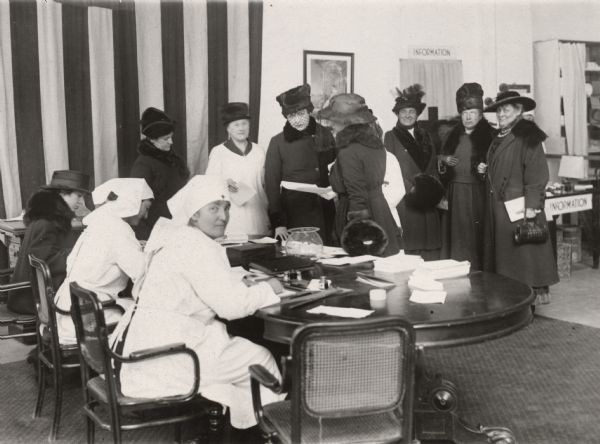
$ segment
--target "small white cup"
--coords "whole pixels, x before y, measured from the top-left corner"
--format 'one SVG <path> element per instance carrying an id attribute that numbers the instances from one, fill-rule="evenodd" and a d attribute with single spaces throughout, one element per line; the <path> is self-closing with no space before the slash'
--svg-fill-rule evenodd
<path id="1" fill-rule="evenodd" d="M 370 305 L 372 309 L 381 309 L 385 308 L 386 304 L 386 293 L 385 289 L 372 289 L 369 293 L 370 301 Z"/>

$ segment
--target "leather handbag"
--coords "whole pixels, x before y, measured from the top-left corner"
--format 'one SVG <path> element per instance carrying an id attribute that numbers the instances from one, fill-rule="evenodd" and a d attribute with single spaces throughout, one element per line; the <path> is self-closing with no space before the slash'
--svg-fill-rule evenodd
<path id="1" fill-rule="evenodd" d="M 526 218 L 514 230 L 513 238 L 516 245 L 531 244 L 544 243 L 548 238 L 548 228 L 537 223 L 535 218 L 528 219 Z"/>

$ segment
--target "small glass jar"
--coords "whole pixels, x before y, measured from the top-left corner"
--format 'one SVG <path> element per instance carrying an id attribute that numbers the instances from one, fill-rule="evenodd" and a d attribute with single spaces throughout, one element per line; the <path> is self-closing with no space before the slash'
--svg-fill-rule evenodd
<path id="1" fill-rule="evenodd" d="M 288 230 L 288 238 L 285 244 L 285 248 L 286 254 L 290 255 L 308 257 L 313 258 L 321 255 L 323 248 L 323 242 L 318 233 L 319 228 L 315 227 L 300 227 L 296 228 L 292 228 Z"/>

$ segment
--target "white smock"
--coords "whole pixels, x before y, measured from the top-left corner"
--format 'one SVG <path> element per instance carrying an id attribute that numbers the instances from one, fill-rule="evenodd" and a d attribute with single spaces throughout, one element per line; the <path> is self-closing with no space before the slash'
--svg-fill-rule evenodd
<path id="1" fill-rule="evenodd" d="M 57 292 L 55 299 L 57 306 L 64 310 L 70 310 L 71 304 L 69 282 L 76 282 L 82 287 L 94 292 L 102 302 L 112 298 L 125 308 L 132 304 L 132 300 L 128 298 L 118 298 L 118 293 L 125 289 L 130 278 L 134 281 L 143 273 L 144 259 L 142 249 L 131 227 L 122 219 L 114 214 L 109 207 L 99 207 L 83 219 L 83 224 L 87 226 L 79 238 L 67 259 L 66 277 Z M 76 338 L 74 325 L 70 316 L 57 314 L 57 324 L 60 343 L 76 343 Z M 106 323 L 115 323 L 119 316 L 117 310 L 105 311 Z"/>
<path id="2" fill-rule="evenodd" d="M 127 325 L 122 354 L 127 355 L 138 350 L 182 342 L 197 353 L 200 364 L 200 393 L 205 397 L 230 407 L 231 424 L 238 428 L 247 428 L 256 424 L 253 410 L 248 367 L 258 363 L 281 379 L 275 362 L 269 351 L 243 338 L 229 336 L 225 326 L 216 316 L 227 320 L 240 318 L 253 314 L 258 308 L 280 302 L 278 298 L 266 282 L 247 288 L 240 275 L 232 272 L 224 248 L 196 228 L 185 225 L 176 226 L 161 219 L 154 229 L 146 246 L 146 272 L 133 291 L 138 303 L 129 309 L 115 330 L 115 339 L 121 339 Z M 174 355 L 142 362 L 123 365 L 120 374 L 121 388 L 124 395 L 135 397 L 161 397 L 186 393 L 192 386 L 194 374 L 191 360 L 186 355 Z M 275 394 L 267 389 L 261 388 L 263 404 L 282 400 L 284 396 Z"/>
<path id="3" fill-rule="evenodd" d="M 402 172 L 398 161 L 395 155 L 386 150 L 386 167 L 384 181 L 382 188 L 383 193 L 397 226 L 401 229 L 401 223 L 398 212 L 396 208 L 406 193 Z"/>
<path id="4" fill-rule="evenodd" d="M 209 158 L 206 174 L 218 176 L 225 180 L 229 179 L 245 184 L 254 190 L 256 194 L 240 207 L 231 200 L 230 217 L 225 233 L 227 235 L 239 234 L 256 235 L 266 235 L 269 230 L 269 222 L 267 212 L 268 203 L 264 189 L 264 173 L 265 153 L 262 148 L 255 144 L 252 144 L 250 152 L 244 155 L 234 153 L 223 144 L 212 148 Z"/>

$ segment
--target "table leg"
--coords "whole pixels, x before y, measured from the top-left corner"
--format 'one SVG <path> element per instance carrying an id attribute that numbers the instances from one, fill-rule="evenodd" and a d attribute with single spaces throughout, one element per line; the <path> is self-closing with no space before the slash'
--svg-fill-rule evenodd
<path id="1" fill-rule="evenodd" d="M 432 375 L 427 370 L 424 364 L 424 349 L 420 347 L 417 351 L 414 418 L 416 442 L 434 444 L 455 443 L 455 429 L 457 425 L 471 433 L 487 437 L 485 442 L 497 444 L 517 444 L 513 433 L 507 427 L 472 426 L 457 415 L 459 395 L 457 387 L 450 381 L 445 379 L 439 374 Z"/>

